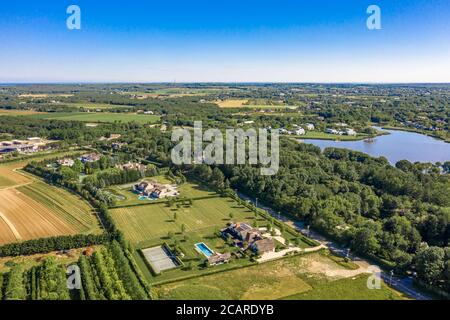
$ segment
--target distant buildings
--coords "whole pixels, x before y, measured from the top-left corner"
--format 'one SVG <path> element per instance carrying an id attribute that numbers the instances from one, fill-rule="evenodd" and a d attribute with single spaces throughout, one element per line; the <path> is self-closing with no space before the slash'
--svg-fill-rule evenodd
<path id="1" fill-rule="evenodd" d="M 101 155 L 97 153 L 89 153 L 91 154 L 86 154 L 81 156 L 79 159 L 81 162 L 86 163 L 91 163 L 99 161 L 101 157 Z"/>
<path id="2" fill-rule="evenodd" d="M 350 128 L 346 128 L 344 131 L 340 130 L 333 129 L 329 128 L 330 129 L 326 129 L 326 133 L 331 134 L 337 135 L 341 135 L 356 136 L 357 134 L 357 133 L 354 129 Z"/>
<path id="3" fill-rule="evenodd" d="M 116 165 L 116 168 L 123 170 L 132 170 L 143 171 L 147 170 L 147 166 L 143 164 L 139 163 L 135 163 L 129 162 L 125 164 L 120 164 Z"/>
<path id="4" fill-rule="evenodd" d="M 304 135 L 306 134 L 305 129 L 301 128 L 299 128 L 295 130 L 294 129 L 293 134 L 298 135 Z"/>
<path id="5" fill-rule="evenodd" d="M 345 130 L 345 134 L 351 136 L 356 136 L 357 134 L 355 130 L 350 128 L 348 128 Z"/>
<path id="6" fill-rule="evenodd" d="M 60 166 L 71 167 L 74 165 L 74 160 L 70 158 L 63 158 L 65 159 L 61 159 L 57 160 L 57 162 Z"/>
<path id="7" fill-rule="evenodd" d="M 20 140 L 4 141 L 0 142 L 0 154 L 4 154 L 8 153 L 17 152 L 24 154 L 29 153 L 33 153 L 50 149 L 57 141 L 46 140 L 38 137 L 31 137 L 26 140 Z"/>

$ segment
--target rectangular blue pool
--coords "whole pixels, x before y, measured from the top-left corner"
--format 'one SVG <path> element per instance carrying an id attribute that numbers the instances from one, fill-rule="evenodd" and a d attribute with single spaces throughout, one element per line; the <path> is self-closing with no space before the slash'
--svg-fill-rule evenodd
<path id="1" fill-rule="evenodd" d="M 208 258 L 215 253 L 207 246 L 207 245 L 202 242 L 203 243 L 199 243 L 195 244 L 196 250 L 202 253 Z"/>

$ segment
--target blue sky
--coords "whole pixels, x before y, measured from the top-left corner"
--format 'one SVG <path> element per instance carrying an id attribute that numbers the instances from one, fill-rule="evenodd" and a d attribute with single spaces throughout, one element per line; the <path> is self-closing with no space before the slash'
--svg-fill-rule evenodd
<path id="1" fill-rule="evenodd" d="M 234 82 L 264 81 L 271 82 L 450 82 L 450 0 L 307 0 L 277 0 L 177 1 L 132 0 L 124 1 L 82 0 L 29 1 L 3 1 L 0 7 L 0 82 L 193 82 L 197 81 Z M 67 30 L 66 25 L 66 9 L 71 3 L 81 7 L 82 30 Z M 366 27 L 366 8 L 372 4 L 378 5 L 382 12 L 382 29 L 370 31 Z"/>

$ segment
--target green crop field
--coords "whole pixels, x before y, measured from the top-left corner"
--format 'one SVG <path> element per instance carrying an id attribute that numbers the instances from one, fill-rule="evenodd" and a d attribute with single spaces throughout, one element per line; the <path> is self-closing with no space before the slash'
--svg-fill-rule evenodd
<path id="1" fill-rule="evenodd" d="M 99 109 L 118 108 L 134 108 L 134 106 L 124 105 L 107 104 L 103 103 L 80 102 L 79 102 L 75 102 L 77 103 L 61 103 L 64 105 L 69 107 L 73 107 L 75 109 L 83 108 L 88 109 Z"/>
<path id="2" fill-rule="evenodd" d="M 42 119 L 53 119 L 69 121 L 78 121 L 98 123 L 105 122 L 137 122 L 142 124 L 151 123 L 155 123 L 159 121 L 160 117 L 155 115 L 134 114 L 128 113 L 113 113 L 101 112 L 97 113 L 93 112 L 75 112 L 71 113 L 53 113 L 34 115 L 30 116 L 30 117 Z"/>
<path id="3" fill-rule="evenodd" d="M 96 217 L 93 209 L 88 203 L 77 196 L 65 190 L 51 186 L 43 182 L 35 181 L 35 182 L 16 188 L 21 192 L 30 198 L 42 204 L 48 208 L 59 217 L 68 223 L 81 233 L 92 233 L 100 231 L 99 223 Z"/>

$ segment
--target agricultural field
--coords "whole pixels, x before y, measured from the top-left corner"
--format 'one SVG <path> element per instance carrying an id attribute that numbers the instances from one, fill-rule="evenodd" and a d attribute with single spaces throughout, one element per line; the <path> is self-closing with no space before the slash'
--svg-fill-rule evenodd
<path id="1" fill-rule="evenodd" d="M 156 123 L 159 121 L 160 117 L 156 115 L 150 115 L 131 113 L 118 113 L 98 112 L 100 113 L 92 112 L 81 112 L 65 113 L 52 113 L 40 115 L 36 115 L 32 116 L 33 118 L 48 119 L 54 119 L 66 121 L 78 121 L 94 123 L 123 122 L 137 122 L 143 124 L 152 123 Z"/>
<path id="2" fill-rule="evenodd" d="M 249 103 L 249 100 L 243 99 L 231 99 L 227 100 L 223 100 L 215 101 L 216 104 L 221 108 L 238 108 L 259 109 L 282 109 L 297 108 L 297 106 L 279 105 L 261 104 L 257 104 Z"/>
<path id="3" fill-rule="evenodd" d="M 206 300 L 219 299 L 232 300 L 265 299 L 269 300 L 282 299 L 355 299 L 360 300 L 369 299 L 373 300 L 378 299 L 402 299 L 406 298 L 383 283 L 381 290 L 369 290 L 366 285 L 368 276 L 363 269 L 355 270 L 347 269 L 320 253 L 313 253 L 288 258 L 238 269 L 156 286 L 155 291 L 160 299 L 169 299 Z"/>
<path id="4" fill-rule="evenodd" d="M 100 109 L 121 108 L 125 108 L 123 109 L 129 108 L 133 110 L 134 106 L 126 105 L 118 105 L 114 104 L 98 103 L 85 102 L 67 103 L 64 102 L 60 104 L 66 106 L 76 109 L 80 109 L 80 108 L 96 110 L 96 109 Z"/>
<path id="5" fill-rule="evenodd" d="M 0 244 L 45 237 L 48 236 L 54 236 L 68 234 L 75 234 L 77 230 L 56 215 L 52 210 L 41 203 L 30 198 L 25 194 L 13 188 L 0 191 L 0 219 L 4 222 L 0 227 Z"/>
<path id="6" fill-rule="evenodd" d="M 26 166 L 29 161 L 41 161 L 45 159 L 51 158 L 62 157 L 77 153 L 80 151 L 71 151 L 69 152 L 58 152 L 44 153 L 40 155 L 35 155 L 26 160 L 21 160 L 10 162 L 4 163 L 0 163 L 0 190 L 6 188 L 13 187 L 17 187 L 21 185 L 33 182 L 35 179 L 35 177 L 27 173 L 19 170 Z"/>
<path id="7" fill-rule="evenodd" d="M 80 197 L 70 193 L 63 189 L 51 186 L 43 182 L 38 181 L 18 188 L 16 189 L 30 198 L 50 209 L 60 218 L 68 223 L 77 230 L 77 233 L 91 233 L 99 231 L 98 223 L 91 206 Z"/>
<path id="8" fill-rule="evenodd" d="M 17 161 L 0 166 L 1 177 L 0 182 L 0 245 L 13 242 L 45 237 L 85 233 L 95 233 L 100 231 L 99 223 L 91 206 L 79 197 L 65 190 L 48 185 L 35 177 L 19 170 L 26 165 L 27 161 Z M 69 153 L 55 153 L 39 157 L 32 157 L 33 160 L 41 159 Z"/>
<path id="9" fill-rule="evenodd" d="M 36 111 L 26 110 L 20 110 L 10 109 L 12 110 L 6 109 L 0 109 L 0 116 L 25 116 L 29 115 L 46 114 L 46 113 Z"/>

